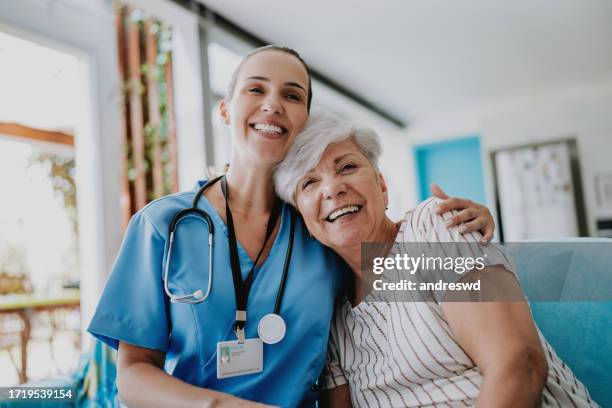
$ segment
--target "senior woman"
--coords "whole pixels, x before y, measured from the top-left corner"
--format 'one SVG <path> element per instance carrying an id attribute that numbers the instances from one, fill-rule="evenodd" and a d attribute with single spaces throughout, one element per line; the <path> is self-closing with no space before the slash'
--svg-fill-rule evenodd
<path id="1" fill-rule="evenodd" d="M 598 405 L 590 399 L 588 392 L 542 337 L 533 323 L 528 305 L 521 296 L 513 302 L 452 302 L 444 292 L 429 301 L 416 302 L 396 302 L 377 299 L 371 284 L 376 277 L 362 262 L 362 242 L 387 243 L 405 254 L 409 246 L 391 244 L 411 242 L 452 242 L 455 250 L 463 251 L 461 244 L 470 244 L 470 256 L 479 255 L 488 260 L 478 276 L 488 278 L 492 285 L 503 282 L 508 290 L 520 291 L 509 260 L 492 245 L 478 245 L 481 236 L 476 233 L 462 235 L 456 227 L 447 229 L 445 222 L 450 215 L 440 216 L 436 211 L 439 200 L 429 199 L 408 212 L 400 222 L 391 221 L 385 214 L 388 197 L 387 186 L 377 167 L 381 149 L 377 135 L 372 130 L 343 123 L 329 116 L 313 115 L 275 172 L 275 186 L 280 197 L 296 206 L 311 234 L 318 240 L 338 253 L 354 271 L 354 286 L 345 300 L 337 305 L 331 330 L 326 368 L 321 383 L 325 389 L 323 406 L 394 407 L 430 406 L 531 407 L 535 406 L 590 407 Z M 473 270 L 463 275 L 466 280 L 478 272 Z"/>

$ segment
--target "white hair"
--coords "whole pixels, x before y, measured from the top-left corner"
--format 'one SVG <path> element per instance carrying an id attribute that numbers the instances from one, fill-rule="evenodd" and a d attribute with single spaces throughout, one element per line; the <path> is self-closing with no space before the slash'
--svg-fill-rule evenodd
<path id="1" fill-rule="evenodd" d="M 274 183 L 277 195 L 283 200 L 295 206 L 295 195 L 299 181 L 310 171 L 316 167 L 324 153 L 330 145 L 351 139 L 378 172 L 378 161 L 382 151 L 380 140 L 377 134 L 371 128 L 354 125 L 321 112 L 316 112 L 311 114 L 304 128 L 296 137 L 284 160 L 278 165 L 274 172 Z"/>

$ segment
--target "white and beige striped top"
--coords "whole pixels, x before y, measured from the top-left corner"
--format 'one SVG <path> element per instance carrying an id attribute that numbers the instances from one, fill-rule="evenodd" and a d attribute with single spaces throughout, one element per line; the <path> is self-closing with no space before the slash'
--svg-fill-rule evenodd
<path id="1" fill-rule="evenodd" d="M 475 406 L 483 378 L 478 368 L 455 340 L 438 302 L 406 302 L 372 301 L 371 292 L 365 300 L 353 308 L 348 300 L 337 306 L 329 340 L 327 363 L 322 379 L 322 386 L 327 389 L 348 383 L 350 387 L 351 398 L 353 407 L 466 407 Z M 478 242 L 480 237 L 476 234 L 459 235 L 457 228 L 446 229 L 443 218 L 433 212 L 439 201 L 431 198 L 406 214 L 395 242 Z M 541 340 L 548 358 L 549 372 L 542 400 L 545 407 L 597 407 L 583 384 L 578 381 L 568 366 L 564 364 L 541 335 Z M 507 269 L 512 269 L 511 262 L 502 262 Z"/>

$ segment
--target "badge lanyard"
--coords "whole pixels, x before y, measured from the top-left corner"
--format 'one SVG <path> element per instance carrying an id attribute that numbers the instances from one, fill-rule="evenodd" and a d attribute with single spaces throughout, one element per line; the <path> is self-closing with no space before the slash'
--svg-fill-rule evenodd
<path id="1" fill-rule="evenodd" d="M 229 249 L 236 304 L 235 327 L 236 335 L 240 343 L 245 342 L 245 327 L 247 319 L 247 306 L 249 293 L 254 279 L 254 270 L 265 247 L 272 233 L 281 209 L 281 201 L 276 197 L 267 225 L 265 238 L 251 269 L 243 282 L 238 252 L 232 213 L 229 206 L 228 199 L 227 182 L 225 176 L 221 180 L 221 189 L 225 199 Z M 272 345 L 281 340 L 284 336 L 286 329 L 284 321 L 279 315 L 280 307 L 285 286 L 287 273 L 290 262 L 294 238 L 295 218 L 295 213 L 291 210 L 291 226 L 290 237 L 280 284 L 275 305 L 274 313 L 264 316 L 259 323 L 258 330 L 261 340 Z"/>

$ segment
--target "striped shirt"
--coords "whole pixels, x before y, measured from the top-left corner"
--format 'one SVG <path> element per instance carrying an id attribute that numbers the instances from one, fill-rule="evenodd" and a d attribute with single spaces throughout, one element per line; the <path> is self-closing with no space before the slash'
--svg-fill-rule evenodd
<path id="1" fill-rule="evenodd" d="M 468 407 L 475 406 L 483 379 L 479 369 L 456 341 L 438 302 L 392 302 L 379 299 L 373 291 L 354 308 L 347 299 L 337 306 L 329 340 L 327 361 L 321 384 L 326 390 L 348 383 L 353 407 Z M 440 200 L 430 198 L 405 215 L 395 242 L 401 253 L 401 242 L 479 242 L 479 234 L 459 234 L 457 228 L 447 229 L 443 221 L 452 215 L 439 216 L 434 211 Z M 583 384 L 579 382 L 567 365 L 563 363 L 540 333 L 540 337 L 548 362 L 549 370 L 542 400 L 544 407 L 597 407 Z M 487 258 L 499 260 L 511 272 L 514 266 L 496 246 L 473 245 L 486 252 Z"/>

